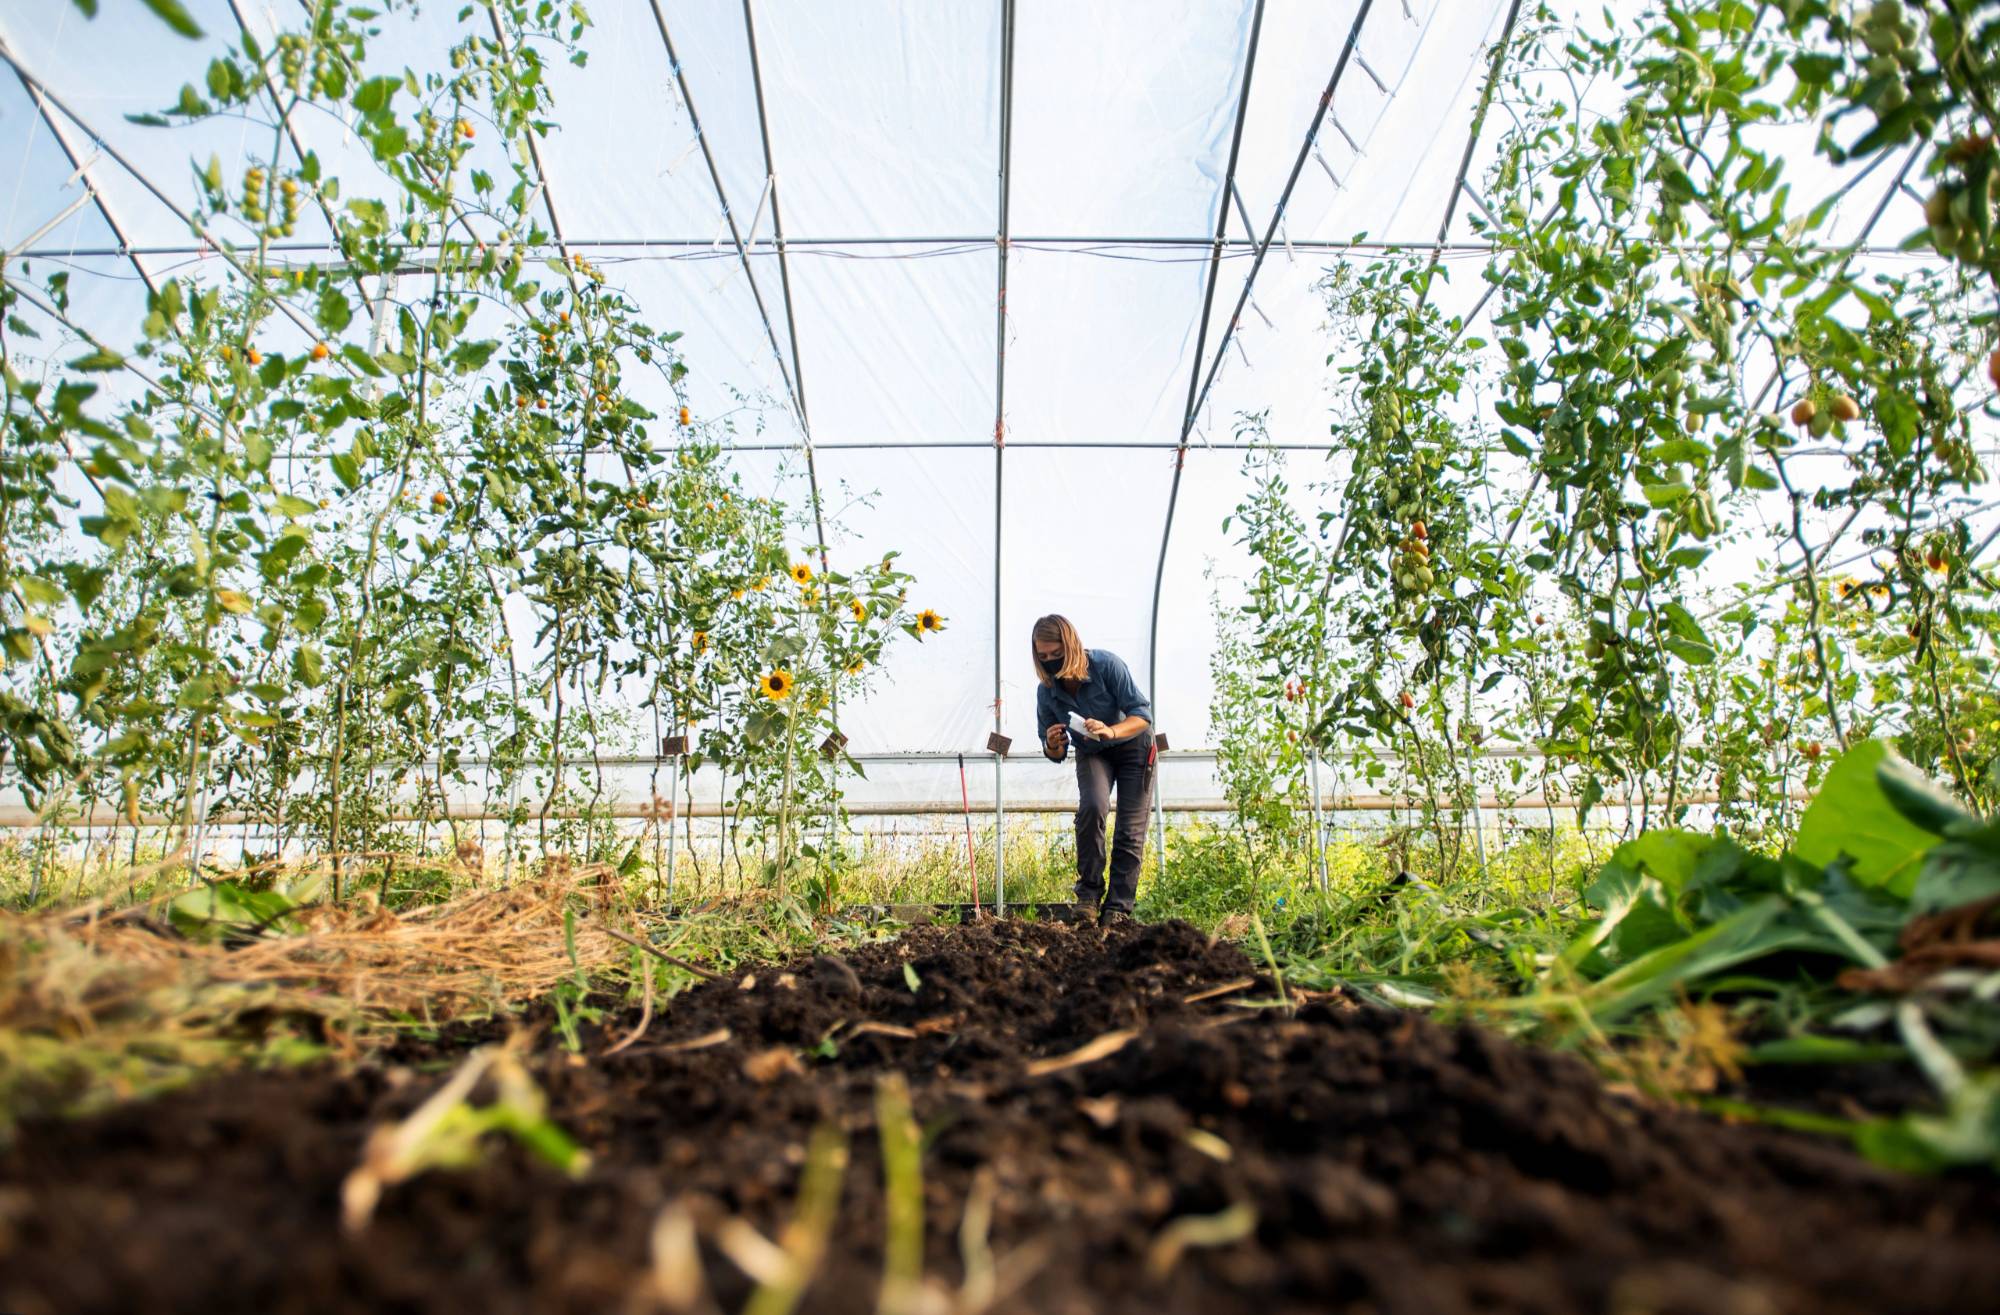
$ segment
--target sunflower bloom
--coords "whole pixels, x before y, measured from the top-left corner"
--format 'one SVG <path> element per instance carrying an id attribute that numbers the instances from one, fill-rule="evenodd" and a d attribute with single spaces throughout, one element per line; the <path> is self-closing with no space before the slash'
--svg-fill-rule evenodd
<path id="1" fill-rule="evenodd" d="M 818 605 L 820 597 L 820 591 L 815 587 L 808 587 L 802 591 L 802 602 L 805 607 L 812 608 Z"/>
<path id="2" fill-rule="evenodd" d="M 741 601 L 745 596 L 745 591 L 742 587 L 731 588 L 730 595 L 732 600 Z"/>
<path id="3" fill-rule="evenodd" d="M 762 592 L 768 587 L 769 581 L 769 577 L 759 577 L 752 582 L 750 586 L 751 591 Z"/>
<path id="4" fill-rule="evenodd" d="M 846 666 L 846 675 L 857 676 L 862 673 L 866 664 L 864 659 L 857 657 Z"/>
<path id="5" fill-rule="evenodd" d="M 917 625 L 920 634 L 937 633 L 943 629 L 943 620 L 933 609 L 925 609 L 918 614 Z"/>
<path id="6" fill-rule="evenodd" d="M 850 608 L 856 622 L 865 622 L 869 613 L 865 605 L 859 598 L 850 600 Z"/>
<path id="7" fill-rule="evenodd" d="M 792 566 L 789 573 L 794 582 L 802 586 L 807 584 L 813 579 L 813 573 L 809 564 L 802 562 Z"/>
<path id="8" fill-rule="evenodd" d="M 692 641 L 693 651 L 698 654 L 706 651 L 709 643 L 709 637 L 706 631 L 697 630 L 693 632 Z"/>
<path id="9" fill-rule="evenodd" d="M 775 668 L 761 678 L 759 686 L 761 695 L 774 701 L 781 701 L 790 696 L 794 682 L 792 673 L 782 668 Z"/>

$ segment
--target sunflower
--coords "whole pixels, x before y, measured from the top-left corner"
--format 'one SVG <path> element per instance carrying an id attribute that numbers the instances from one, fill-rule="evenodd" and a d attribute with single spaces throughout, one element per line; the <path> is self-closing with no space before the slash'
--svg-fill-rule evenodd
<path id="1" fill-rule="evenodd" d="M 1850 598 L 1859 586 L 1851 579 L 1843 579 L 1838 584 L 1838 592 L 1841 599 Z"/>
<path id="2" fill-rule="evenodd" d="M 774 701 L 782 701 L 790 695 L 794 683 L 792 674 L 787 669 L 775 668 L 761 678 L 759 686 L 760 692 L 766 697 Z"/>
<path id="3" fill-rule="evenodd" d="M 761 592 L 767 588 L 769 583 L 769 577 L 759 577 L 751 583 L 750 588 L 752 591 Z"/>
<path id="4" fill-rule="evenodd" d="M 809 564 L 802 562 L 791 566 L 790 575 L 794 582 L 802 586 L 807 584 L 813 579 L 813 573 Z"/>
<path id="5" fill-rule="evenodd" d="M 866 621 L 868 614 L 866 606 L 860 599 L 850 599 L 850 608 L 854 618 L 857 623 Z"/>
<path id="6" fill-rule="evenodd" d="M 925 609 L 918 614 L 917 623 L 919 634 L 935 633 L 943 630 L 943 620 L 934 610 Z"/>
<path id="7" fill-rule="evenodd" d="M 815 587 L 808 587 L 802 591 L 802 602 L 805 607 L 812 608 L 818 605 L 820 597 L 820 591 Z"/>
<path id="8" fill-rule="evenodd" d="M 708 632 L 700 630 L 695 630 L 692 636 L 692 647 L 694 652 L 698 654 L 707 651 L 709 641 Z"/>
<path id="9" fill-rule="evenodd" d="M 857 676 L 862 673 L 866 664 L 865 659 L 858 657 L 846 665 L 846 675 Z"/>
<path id="10" fill-rule="evenodd" d="M 730 593 L 731 599 L 739 601 L 745 597 L 745 590 L 741 587 L 736 587 L 731 589 Z"/>

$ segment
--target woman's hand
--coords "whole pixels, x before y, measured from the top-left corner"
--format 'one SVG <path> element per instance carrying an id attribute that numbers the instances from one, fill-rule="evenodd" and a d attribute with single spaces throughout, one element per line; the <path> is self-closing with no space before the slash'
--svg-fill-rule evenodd
<path id="1" fill-rule="evenodd" d="M 1045 755 L 1059 760 L 1067 750 L 1067 730 L 1060 723 L 1050 727 L 1045 737 Z"/>
<path id="2" fill-rule="evenodd" d="M 1112 740 L 1117 738 L 1114 728 L 1096 719 L 1085 719 L 1084 727 L 1092 736 L 1102 740 Z"/>

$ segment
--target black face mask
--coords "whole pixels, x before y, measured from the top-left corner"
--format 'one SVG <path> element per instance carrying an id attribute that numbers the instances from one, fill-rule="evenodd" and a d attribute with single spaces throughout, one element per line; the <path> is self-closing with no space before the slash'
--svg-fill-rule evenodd
<path id="1" fill-rule="evenodd" d="M 1062 658 L 1040 659 L 1040 665 L 1043 671 L 1051 677 L 1057 676 L 1062 668 L 1063 662 Z"/>

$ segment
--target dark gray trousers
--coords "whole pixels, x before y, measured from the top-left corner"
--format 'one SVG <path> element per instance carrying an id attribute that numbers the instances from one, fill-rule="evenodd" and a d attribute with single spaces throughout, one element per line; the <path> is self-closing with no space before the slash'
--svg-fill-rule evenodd
<path id="1" fill-rule="evenodd" d="M 1075 753 L 1080 802 L 1075 821 L 1078 880 L 1074 892 L 1079 903 L 1098 905 L 1128 913 L 1134 908 L 1137 880 L 1145 849 L 1152 789 L 1151 738 L 1149 733 L 1094 754 Z M 1116 789 L 1116 823 L 1111 844 L 1108 895 L 1106 889 L 1106 822 L 1111 813 L 1111 795 Z"/>

